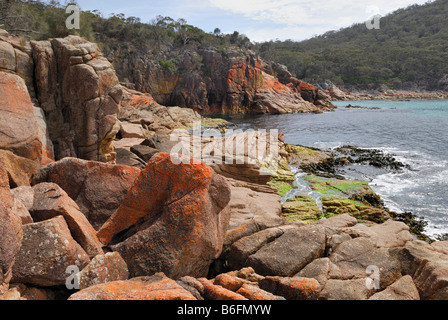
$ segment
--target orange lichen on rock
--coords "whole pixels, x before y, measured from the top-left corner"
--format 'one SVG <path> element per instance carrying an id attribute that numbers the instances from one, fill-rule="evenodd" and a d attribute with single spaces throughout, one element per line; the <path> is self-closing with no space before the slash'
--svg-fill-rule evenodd
<path id="1" fill-rule="evenodd" d="M 77 204 L 93 226 L 97 231 L 102 226 L 119 207 L 127 192 L 132 186 L 135 180 L 139 175 L 141 170 L 137 168 L 128 166 L 106 164 L 98 162 L 66 157 L 66 158 L 41 168 L 32 181 L 34 185 L 45 182 L 51 182 L 60 186 Z"/>
<path id="2" fill-rule="evenodd" d="M 262 88 L 260 89 L 265 90 L 272 90 L 277 93 L 292 93 L 292 92 L 291 88 L 286 85 L 282 84 L 278 79 L 271 75 L 264 73 L 263 74 L 263 78 L 264 84 Z"/>
<path id="3" fill-rule="evenodd" d="M 248 284 L 244 284 L 236 293 L 241 295 L 250 300 L 262 301 L 273 300 L 286 300 L 282 297 L 278 296 L 276 296 L 268 292 L 261 289 L 257 286 Z"/>
<path id="4" fill-rule="evenodd" d="M 295 278 L 272 276 L 268 276 L 262 280 L 260 286 L 261 288 L 273 293 L 284 297 L 288 300 L 314 300 L 319 293 L 321 289 L 319 282 L 315 279 L 309 278 L 293 277 Z"/>
<path id="5" fill-rule="evenodd" d="M 215 285 L 219 285 L 229 290 L 237 292 L 244 284 L 257 284 L 251 282 L 247 280 L 242 279 L 238 277 L 227 274 L 220 274 L 214 279 L 213 284 Z"/>
<path id="6" fill-rule="evenodd" d="M 303 81 L 298 80 L 296 87 L 299 91 L 299 92 L 306 91 L 315 91 L 318 89 L 311 84 Z"/>
<path id="7" fill-rule="evenodd" d="M 38 135 L 38 129 L 30 96 L 24 80 L 19 76 L 12 74 L 0 72 L 0 148 L 9 150 L 20 156 L 36 161 L 40 163 L 42 156 L 42 143 Z"/>
<path id="8" fill-rule="evenodd" d="M 126 281 L 115 281 L 90 287 L 80 291 L 70 296 L 69 300 L 115 300 L 117 301 L 130 300 L 197 300 L 194 296 L 179 285 L 175 281 L 168 278 L 161 272 L 150 277 L 141 277 Z"/>
<path id="9" fill-rule="evenodd" d="M 126 104 L 138 109 L 150 106 L 156 103 L 153 97 L 147 94 L 129 94 L 125 94 L 123 98 L 122 103 Z M 126 93 L 130 92 L 126 91 Z"/>
<path id="10" fill-rule="evenodd" d="M 203 163 L 192 163 L 193 159 L 183 156 L 165 153 L 158 153 L 148 163 L 147 167 L 141 173 L 115 213 L 103 226 L 98 233 L 98 237 L 102 243 L 106 245 L 112 242 L 111 249 L 120 253 L 126 261 L 133 276 L 142 276 L 162 271 L 168 276 L 175 279 L 187 275 L 201 277 L 206 275 L 212 261 L 218 258 L 222 250 L 224 234 L 228 227 L 231 212 L 225 208 L 230 200 L 230 190 L 225 179 L 218 175 L 208 166 Z"/>
<path id="11" fill-rule="evenodd" d="M 151 213 L 155 213 L 160 206 L 167 202 L 175 202 L 195 189 L 199 188 L 201 184 L 205 186 L 209 181 L 212 175 L 212 169 L 202 163 L 194 167 L 182 165 L 176 165 L 171 162 L 171 155 L 166 153 L 160 153 L 153 157 L 146 168 L 137 179 L 134 185 L 128 193 L 117 212 L 108 220 L 98 233 L 99 239 L 107 246 L 114 235 L 132 226 L 140 219 Z M 157 174 L 154 167 L 164 167 L 163 172 Z"/>
<path id="12" fill-rule="evenodd" d="M 234 300 L 248 300 L 248 299 L 241 295 L 218 285 L 214 285 L 210 280 L 203 278 L 201 278 L 197 280 L 203 285 L 204 289 L 204 295 L 206 299 L 211 300 L 227 301 Z"/>

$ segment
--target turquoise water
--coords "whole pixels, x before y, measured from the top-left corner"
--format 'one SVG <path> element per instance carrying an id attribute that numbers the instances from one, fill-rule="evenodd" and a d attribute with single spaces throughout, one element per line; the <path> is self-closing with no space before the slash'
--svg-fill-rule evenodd
<path id="1" fill-rule="evenodd" d="M 416 113 L 424 116 L 443 117 L 448 117 L 448 100 L 409 100 L 411 101 L 403 100 L 359 100 L 355 101 L 334 101 L 333 104 L 339 107 L 344 107 L 349 104 L 356 106 L 376 108 L 386 109 L 390 110 L 399 109 L 411 110 Z"/>
<path id="2" fill-rule="evenodd" d="M 338 107 L 337 111 L 320 114 L 301 114 L 246 116 L 233 116 L 228 119 L 243 129 L 277 129 L 285 134 L 285 141 L 292 144 L 297 144 L 325 149 L 329 149 L 344 145 L 352 145 L 364 148 L 380 149 L 408 165 L 412 168 L 396 174 L 379 170 L 368 172 L 357 172 L 355 167 L 346 177 L 367 180 L 377 193 L 381 195 L 390 209 L 399 212 L 409 211 L 426 219 L 429 223 L 426 233 L 432 236 L 448 233 L 448 100 L 419 100 L 405 101 L 377 100 L 375 101 L 350 101 L 334 102 Z M 355 106 L 380 108 L 378 110 L 345 108 L 349 104 Z"/>

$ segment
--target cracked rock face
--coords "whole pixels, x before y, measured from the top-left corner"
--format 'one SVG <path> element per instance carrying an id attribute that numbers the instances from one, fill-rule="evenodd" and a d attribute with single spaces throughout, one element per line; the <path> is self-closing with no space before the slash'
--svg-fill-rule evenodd
<path id="1" fill-rule="evenodd" d="M 48 123 L 55 150 L 56 159 L 67 157 L 78 157 L 82 159 L 113 163 L 116 158 L 112 144 L 114 138 L 119 129 L 117 122 L 117 116 L 122 95 L 121 87 L 112 65 L 103 57 L 96 44 L 88 42 L 80 37 L 70 36 L 63 39 L 53 39 L 49 41 L 31 42 L 36 72 L 35 77 L 39 100 L 43 109 L 48 115 Z"/>

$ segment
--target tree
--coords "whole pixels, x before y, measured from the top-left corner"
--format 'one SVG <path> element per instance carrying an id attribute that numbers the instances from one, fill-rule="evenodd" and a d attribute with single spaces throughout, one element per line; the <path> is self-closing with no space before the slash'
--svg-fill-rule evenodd
<path id="1" fill-rule="evenodd" d="M 154 19 L 152 20 L 150 24 L 152 28 L 151 29 L 151 34 L 159 52 L 161 51 L 161 47 L 163 40 L 167 37 L 168 31 L 168 27 L 172 25 L 174 22 L 173 18 L 168 17 L 164 17 L 160 15 L 159 15 Z"/>
<path id="2" fill-rule="evenodd" d="M 35 1 L 27 0 L 29 1 L 11 0 L 0 0 L 0 28 L 3 28 L 9 32 L 20 33 L 39 33 L 34 27 L 34 23 L 35 16 L 31 14 L 30 10 L 28 10 L 31 6 L 40 1 Z"/>
<path id="3" fill-rule="evenodd" d="M 215 28 L 213 34 L 218 37 L 221 37 L 222 36 L 222 32 L 221 32 L 220 28 Z"/>

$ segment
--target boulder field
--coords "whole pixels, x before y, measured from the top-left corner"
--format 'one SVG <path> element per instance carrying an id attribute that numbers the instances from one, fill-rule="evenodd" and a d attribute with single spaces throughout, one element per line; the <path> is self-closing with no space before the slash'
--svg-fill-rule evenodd
<path id="1" fill-rule="evenodd" d="M 225 130 L 225 121 L 204 118 L 192 108 L 166 107 L 156 102 L 152 95 L 121 87 L 111 62 L 103 57 L 97 46 L 78 37 L 26 43 L 2 31 L 0 41 L 0 300 L 431 300 L 448 299 L 448 242 L 424 238 L 390 212 L 366 182 L 345 180 L 338 176 L 336 167 L 349 161 L 330 152 L 285 144 L 283 135 L 238 134 L 200 139 L 186 131 L 197 120 L 220 131 Z M 271 90 L 277 87 L 276 95 L 282 95 L 285 84 L 291 94 L 299 94 L 295 88 L 300 87 L 302 101 L 317 99 L 316 92 L 294 79 L 280 66 L 273 65 L 277 77 L 255 70 L 262 67 L 254 56 L 244 68 L 244 57 L 235 55 L 229 75 L 235 81 L 228 86 L 245 85 L 241 74 L 254 74 L 254 84 L 263 87 L 254 94 L 261 100 L 268 99 Z M 301 169 L 309 193 L 299 193 L 291 166 Z M 359 156 L 350 161 L 370 161 L 362 151 L 347 147 L 340 153 Z M 399 170 L 398 164 L 389 159 L 380 158 L 385 167 Z M 216 53 L 207 50 L 203 59 L 218 64 Z M 254 156 L 253 152 L 261 143 L 268 151 Z M 176 129 L 184 129 L 174 140 L 171 133 Z M 227 155 L 244 162 L 226 162 Z M 186 152 L 192 148 L 202 150 L 199 154 Z"/>

